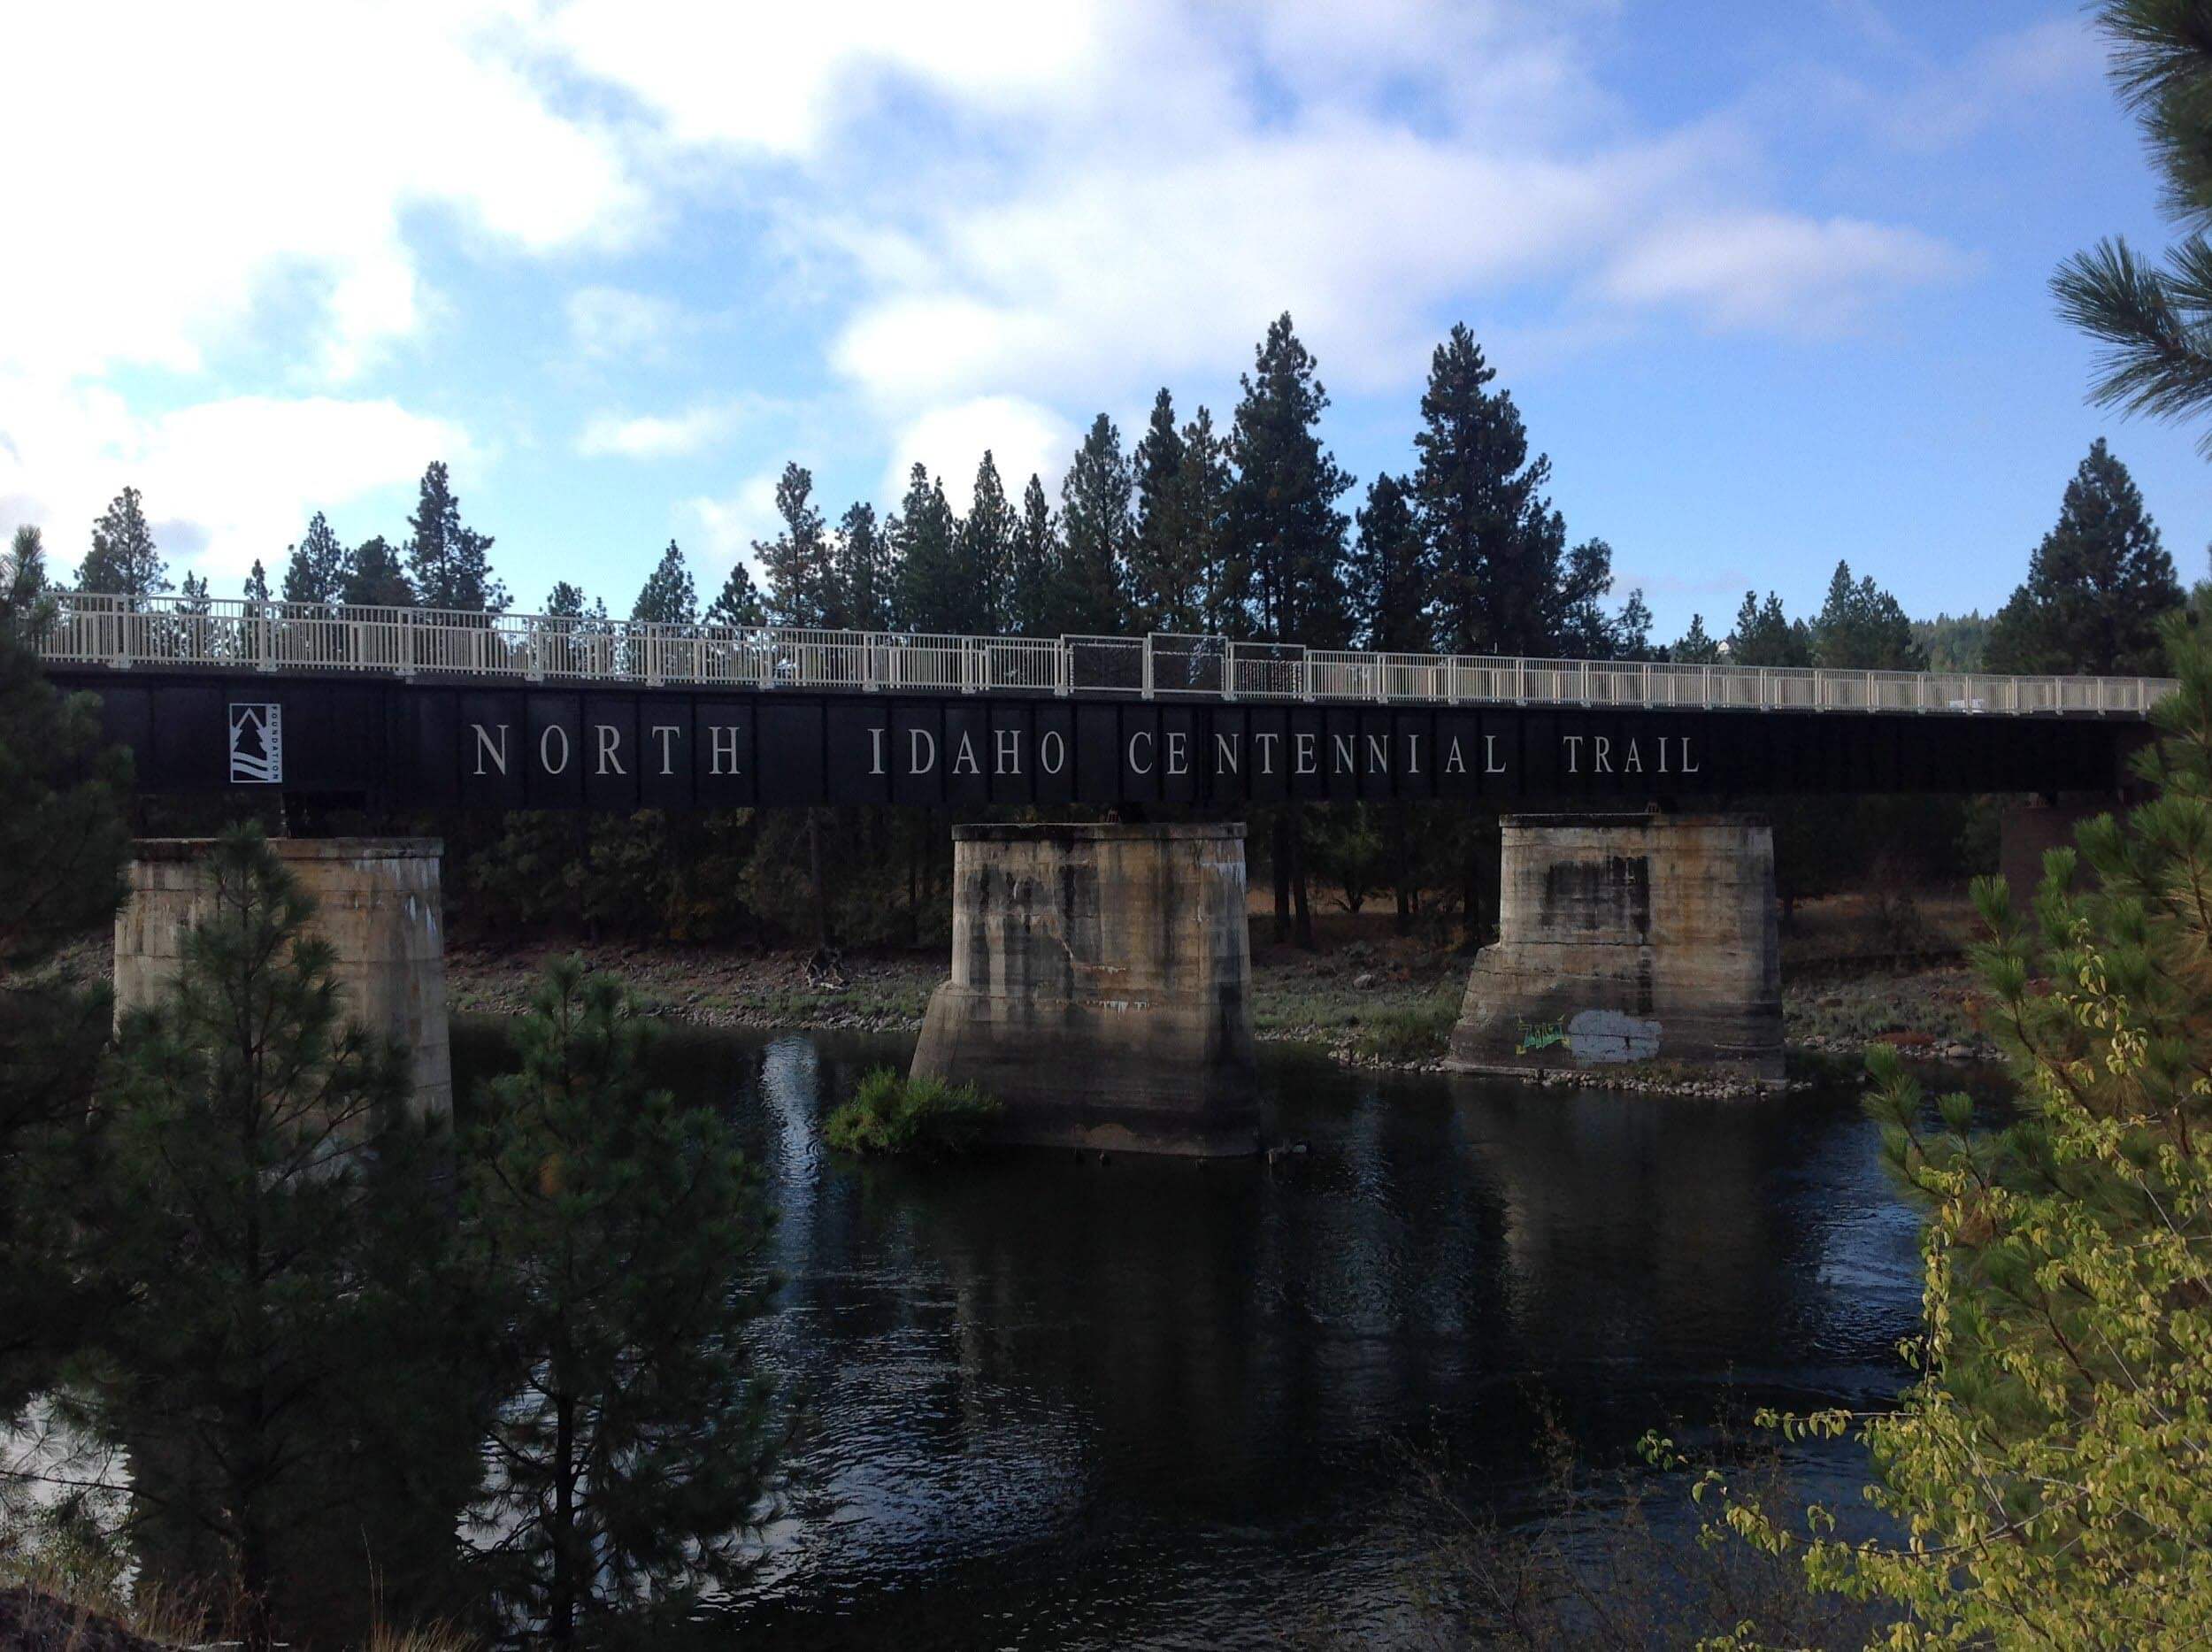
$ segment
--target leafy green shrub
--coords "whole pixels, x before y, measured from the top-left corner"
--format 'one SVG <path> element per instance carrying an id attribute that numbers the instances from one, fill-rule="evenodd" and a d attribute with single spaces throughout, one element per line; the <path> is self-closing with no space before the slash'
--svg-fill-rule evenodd
<path id="1" fill-rule="evenodd" d="M 973 1083 L 955 1086 L 932 1075 L 910 1079 L 887 1067 L 873 1069 L 864 1076 L 853 1097 L 833 1110 L 825 1123 L 824 1136 L 832 1148 L 854 1154 L 934 1157 L 967 1151 L 1002 1110 L 1000 1103 L 982 1094 Z"/>
<path id="2" fill-rule="evenodd" d="M 1355 1048 L 1363 1057 L 1394 1064 L 1434 1060 L 1445 1053 L 1461 1007 L 1455 995 L 1430 1002 L 1377 1011 L 1370 1016 L 1355 1038 Z"/>

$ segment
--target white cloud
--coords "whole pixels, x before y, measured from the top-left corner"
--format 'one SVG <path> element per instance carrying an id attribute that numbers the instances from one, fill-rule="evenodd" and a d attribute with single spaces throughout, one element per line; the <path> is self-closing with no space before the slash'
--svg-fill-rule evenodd
<path id="1" fill-rule="evenodd" d="M 674 415 L 626 416 L 605 413 L 591 419 L 577 439 L 576 450 L 584 457 L 617 456 L 635 458 L 656 458 L 685 456 L 696 453 L 727 434 L 735 421 L 735 410 L 728 404 L 703 403 Z"/>
<path id="2" fill-rule="evenodd" d="M 614 243 L 638 226 L 643 204 L 606 131 L 559 111 L 530 75 L 514 12 L 493 0 L 467 4 L 235 0 L 215 7 L 65 5 L 0 8 L 0 59 L 18 68 L 0 104 L 0 151 L 10 155 L 8 215 L 16 242 L 0 269 L 0 365 L 54 376 L 83 376 L 119 362 L 195 370 L 265 312 L 284 332 L 272 342 L 287 363 L 338 378 L 357 372 L 425 318 L 423 277 L 404 220 L 425 207 L 447 211 L 465 238 L 530 254 Z"/>
<path id="3" fill-rule="evenodd" d="M 918 461 L 943 482 L 951 508 L 964 515 L 972 502 L 975 475 L 984 451 L 990 450 L 1009 498 L 1018 503 L 1030 474 L 1039 474 L 1050 497 L 1056 501 L 1058 481 L 1079 437 L 1072 426 L 1046 406 L 1017 396 L 987 396 L 931 410 L 904 426 L 892 440 L 883 488 L 886 500 L 896 500 L 905 493 L 911 465 Z"/>
<path id="4" fill-rule="evenodd" d="M 390 489 L 398 506 L 428 460 L 443 457 L 465 471 L 480 457 L 462 430 L 446 421 L 413 412 L 388 399 L 229 397 L 149 417 L 137 416 L 111 391 L 96 388 L 43 395 L 21 381 L 0 384 L 0 515 L 42 523 L 57 575 L 66 580 L 87 546 L 91 522 L 125 484 L 139 487 L 174 577 L 192 567 L 216 579 L 220 595 L 259 557 L 274 574 L 313 511 L 338 509 Z"/>
<path id="5" fill-rule="evenodd" d="M 688 327 L 688 319 L 680 306 L 662 297 L 613 287 L 594 286 L 578 289 L 570 295 L 565 308 L 571 337 L 580 353 L 590 359 L 633 364 L 658 360 L 664 356 L 671 342 Z"/>
<path id="6" fill-rule="evenodd" d="M 1773 213 L 1741 213 L 1686 219 L 1659 227 L 1632 244 L 1602 279 L 1602 290 L 1617 300 L 1637 304 L 1688 304 L 1718 327 L 1829 328 L 1852 320 L 1873 296 L 1891 288 L 1946 279 L 1963 268 L 1963 258 L 1947 245 L 1912 230 L 1844 219 L 1815 221 Z"/>
<path id="7" fill-rule="evenodd" d="M 753 542 L 772 539 L 781 526 L 775 502 L 775 490 L 780 471 L 764 471 L 745 479 L 733 491 L 722 496 L 699 496 L 682 502 L 677 512 L 695 537 L 703 541 L 710 563 L 726 570 L 732 564 L 742 558 L 758 572 L 757 561 L 750 554 Z"/>

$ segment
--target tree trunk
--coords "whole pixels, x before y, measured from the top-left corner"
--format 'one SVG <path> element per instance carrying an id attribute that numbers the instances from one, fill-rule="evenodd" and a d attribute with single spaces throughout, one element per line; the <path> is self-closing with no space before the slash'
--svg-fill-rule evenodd
<path id="1" fill-rule="evenodd" d="M 574 1518 L 572 1461 L 574 1450 L 574 1400 L 565 1395 L 556 1402 L 557 1429 L 554 1450 L 555 1500 L 552 1533 L 552 1574 L 548 1598 L 546 1640 L 564 1645 L 572 1641 L 576 1606 L 576 1569 L 573 1552 Z"/>
<path id="2" fill-rule="evenodd" d="M 1278 810 L 1272 825 L 1271 843 L 1271 870 L 1274 896 L 1274 940 L 1277 944 L 1286 943 L 1291 936 L 1290 915 L 1292 875 L 1291 839 L 1288 809 L 1286 805 Z"/>
<path id="3" fill-rule="evenodd" d="M 1308 877 L 1303 857 L 1304 838 L 1302 805 L 1293 805 L 1293 823 L 1291 834 L 1292 889 L 1294 908 L 1297 944 L 1304 950 L 1317 950 L 1312 918 Z"/>

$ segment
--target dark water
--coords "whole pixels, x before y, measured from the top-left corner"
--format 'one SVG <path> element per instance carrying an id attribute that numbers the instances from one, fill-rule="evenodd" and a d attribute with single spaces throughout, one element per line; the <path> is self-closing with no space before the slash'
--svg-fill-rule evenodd
<path id="1" fill-rule="evenodd" d="M 662 1047 L 669 1083 L 727 1107 L 769 1170 L 782 1213 L 775 1247 L 785 1287 L 760 1346 L 812 1418 L 795 1492 L 760 1583 L 713 1637 L 764 1645 L 1239 1646 L 1321 1630 L 1355 1637 L 1399 1622 L 1404 1591 L 1400 1519 L 1416 1456 L 1448 1463 L 1468 1494 L 1510 1515 L 1536 1482 L 1540 1419 L 1555 1415 L 1594 1461 L 1617 1461 L 1655 1425 L 1685 1438 L 1757 1405 L 1878 1402 L 1901 1379 L 1894 1348 L 1917 1318 L 1916 1219 L 1892 1195 L 1851 1087 L 1753 1103 L 1562 1092 L 1473 1080 L 1356 1075 L 1290 1055 L 1268 1061 L 1269 1139 L 1309 1142 L 1305 1157 L 1276 1166 L 1027 1155 L 945 1167 L 858 1166 L 824 1151 L 818 1122 L 869 1065 L 905 1061 L 909 1038 L 676 1034 Z M 1796 1464 L 1809 1492 L 1840 1491 L 1863 1477 L 1850 1448 L 1836 1448 Z M 463 1083 L 499 1059 L 495 1023 L 456 1030 Z"/>

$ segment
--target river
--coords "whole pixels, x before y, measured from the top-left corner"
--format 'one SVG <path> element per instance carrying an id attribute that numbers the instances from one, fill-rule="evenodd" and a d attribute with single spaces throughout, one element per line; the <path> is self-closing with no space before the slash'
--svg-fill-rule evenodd
<path id="1" fill-rule="evenodd" d="M 664 1082 L 727 1110 L 764 1168 L 781 1214 L 772 1249 L 783 1287 L 757 1346 L 809 1422 L 761 1577 L 710 1640 L 777 1645 L 1229 1645 L 1313 1633 L 1356 1638 L 1399 1623 L 1404 1605 L 1402 1509 L 1417 1463 L 1444 1463 L 1469 1498 L 1510 1518 L 1538 1482 L 1540 1419 L 1554 1414 L 1594 1462 L 1616 1463 L 1655 1425 L 1686 1437 L 1760 1404 L 1880 1403 L 1902 1380 L 1895 1347 L 1917 1321 L 1916 1218 L 1893 1195 L 1850 1083 L 1757 1102 L 1665 1098 L 1419 1075 L 1359 1074 L 1279 1047 L 1265 1056 L 1266 1137 L 1308 1149 L 1273 1164 L 1031 1153 L 947 1165 L 856 1164 L 823 1149 L 818 1122 L 870 1065 L 904 1063 L 911 1037 L 674 1032 L 658 1049 Z M 1856 1499 L 1856 1448 L 1832 1447 L 1793 1464 L 1807 1490 Z M 501 1022 L 456 1027 L 461 1093 L 503 1060 Z"/>

